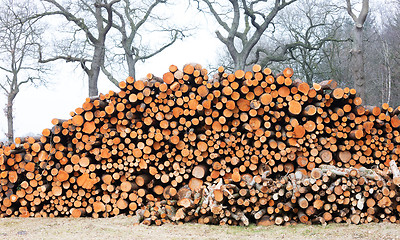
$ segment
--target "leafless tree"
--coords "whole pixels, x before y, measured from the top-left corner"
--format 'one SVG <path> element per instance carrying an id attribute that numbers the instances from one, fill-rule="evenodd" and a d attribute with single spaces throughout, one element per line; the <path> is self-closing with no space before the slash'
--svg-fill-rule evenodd
<path id="1" fill-rule="evenodd" d="M 166 0 L 151 0 L 138 2 L 131 0 L 124 0 L 113 6 L 113 12 L 116 17 L 113 22 L 112 27 L 117 30 L 117 32 L 114 40 L 117 44 L 117 48 L 121 48 L 123 50 L 123 54 L 115 54 L 119 51 L 109 51 L 110 58 L 114 60 L 111 68 L 115 67 L 115 63 L 122 62 L 127 66 L 129 76 L 136 77 L 136 66 L 137 62 L 146 60 L 160 53 L 173 44 L 179 39 L 183 38 L 184 29 L 179 28 L 164 26 L 167 19 L 154 13 L 155 8 L 160 7 L 168 8 Z M 143 35 L 154 31 L 163 32 L 164 36 L 159 33 L 158 38 L 164 37 L 167 33 L 166 41 L 163 43 L 150 49 L 142 43 Z M 103 72 L 110 80 L 114 82 L 116 81 L 114 75 L 104 65 L 102 68 Z M 153 26 L 148 26 L 150 21 Z M 103 20 L 107 22 L 107 18 Z M 157 23 L 158 29 L 155 26 Z"/>
<path id="2" fill-rule="evenodd" d="M 383 87 L 382 99 L 382 103 L 387 102 L 385 103 L 389 103 L 391 99 L 391 95 L 392 77 L 391 63 L 390 54 L 390 50 L 388 44 L 386 40 L 382 40 L 382 47 L 384 60 L 383 65 L 385 71 L 382 71 L 382 75 L 385 75 L 381 78 L 383 79 L 382 83 Z"/>
<path id="3" fill-rule="evenodd" d="M 271 1 L 265 0 L 256 0 L 252 1 L 246 0 L 230 0 L 228 5 L 226 1 L 196 0 L 198 4 L 198 9 L 202 10 L 201 2 L 205 3 L 210 12 L 224 32 L 226 32 L 225 37 L 218 29 L 216 32 L 217 37 L 227 48 L 230 55 L 233 60 L 235 69 L 244 69 L 248 63 L 248 59 L 255 46 L 271 24 L 273 20 L 279 12 L 287 6 L 297 1 L 298 0 L 275 0 Z"/>
<path id="4" fill-rule="evenodd" d="M 289 65 L 294 68 L 298 75 L 310 84 L 322 76 L 331 69 L 321 67 L 326 60 L 323 52 L 333 43 L 341 43 L 349 40 L 349 38 L 343 38 L 337 35 L 343 24 L 343 16 L 337 8 L 327 5 L 322 1 L 302 0 L 285 9 L 276 19 L 275 24 L 276 30 L 274 33 L 267 36 L 257 45 L 256 50 L 251 63 L 257 63 L 264 67 L 278 65 Z"/>
<path id="5" fill-rule="evenodd" d="M 369 0 L 362 0 L 362 6 L 361 10 L 357 16 L 351 3 L 351 0 L 346 0 L 347 6 L 347 11 L 354 23 L 353 37 L 353 45 L 351 51 L 353 75 L 355 86 L 357 93 L 362 99 L 366 99 L 366 93 L 364 63 L 363 33 L 364 28 L 364 24 L 368 15 L 369 11 Z"/>
<path id="6" fill-rule="evenodd" d="M 13 109 L 14 101 L 20 90 L 21 86 L 29 83 L 36 84 L 44 83 L 41 74 L 45 69 L 41 66 L 37 64 L 38 57 L 37 52 L 37 45 L 41 40 L 42 28 L 36 23 L 40 20 L 38 18 L 30 19 L 36 12 L 36 8 L 30 0 L 16 2 L 11 0 L 2 0 L 0 8 L 0 70 L 1 74 L 0 81 L 0 86 L 7 98 L 7 104 L 5 109 L 5 113 L 8 124 L 7 137 L 9 141 L 13 141 L 14 137 L 14 127 L 13 123 L 14 115 Z"/>
<path id="7" fill-rule="evenodd" d="M 106 38 L 112 26 L 114 12 L 113 14 L 112 5 L 122 0 L 113 0 L 109 2 L 106 0 L 95 0 L 93 1 L 79 0 L 72 2 L 62 3 L 56 0 L 41 0 L 50 4 L 55 9 L 47 11 L 37 16 L 56 15 L 62 15 L 68 22 L 73 24 L 76 28 L 75 34 L 71 38 L 71 45 L 76 39 L 76 34 L 83 32 L 90 46 L 84 43 L 80 44 L 83 52 L 85 47 L 89 47 L 92 51 L 92 53 L 86 57 L 83 53 L 79 53 L 74 56 L 67 53 L 50 57 L 45 59 L 41 55 L 40 62 L 45 63 L 61 59 L 70 62 L 79 62 L 82 68 L 88 76 L 89 96 L 94 96 L 98 95 L 98 80 L 101 68 L 104 64 L 106 44 Z M 105 18 L 108 23 L 103 23 Z M 87 66 L 89 62 L 91 66 Z"/>
<path id="8" fill-rule="evenodd" d="M 390 104 L 395 107 L 400 105 L 400 72 L 398 67 L 400 63 L 400 1 L 397 2 L 389 7 L 394 11 L 393 15 L 388 13 L 387 9 L 383 8 L 380 13 L 383 24 L 379 39 L 380 44 L 375 44 L 382 47 L 379 48 L 379 53 L 382 54 L 382 59 L 380 62 L 381 68 L 377 67 L 377 68 L 381 74 L 382 82 L 381 80 L 382 88 L 382 103 L 386 102 Z"/>

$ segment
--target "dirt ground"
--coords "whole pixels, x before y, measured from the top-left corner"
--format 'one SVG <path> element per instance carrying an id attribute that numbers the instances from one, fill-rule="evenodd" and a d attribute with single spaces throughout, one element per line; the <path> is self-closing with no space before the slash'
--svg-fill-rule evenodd
<path id="1" fill-rule="evenodd" d="M 228 226 L 215 226 L 195 224 L 152 226 L 133 226 L 134 218 L 122 216 L 112 218 L 102 219 L 82 218 L 78 219 L 60 218 L 32 218 L 28 219 L 18 218 L 12 218 L 0 219 L 0 239 L 73 239 L 77 240 L 84 239 L 141 239 L 145 240 L 156 239 L 166 240 L 173 239 L 181 240 L 188 239 L 227 239 L 231 240 L 248 239 L 321 239 L 327 240 L 334 239 L 400 239 L 400 225 L 384 223 L 376 224 L 353 225 L 343 224 L 330 224 L 326 226 L 313 225 L 311 226 L 302 224 L 294 226 L 274 226 L 264 227 L 252 225 L 248 227 Z"/>

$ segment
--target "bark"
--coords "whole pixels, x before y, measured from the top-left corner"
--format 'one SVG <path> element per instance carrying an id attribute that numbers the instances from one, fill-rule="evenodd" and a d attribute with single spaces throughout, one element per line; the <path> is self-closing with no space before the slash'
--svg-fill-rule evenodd
<path id="1" fill-rule="evenodd" d="M 352 48 L 350 52 L 351 56 L 352 67 L 353 71 L 354 85 L 358 95 L 366 103 L 366 91 L 365 76 L 364 63 L 363 34 L 364 24 L 369 11 L 369 0 L 363 0 L 362 4 L 362 8 L 360 12 L 359 16 L 356 16 L 352 10 L 351 1 L 347 0 L 347 9 L 348 13 L 354 21 L 353 38 L 353 44 Z"/>
<path id="2" fill-rule="evenodd" d="M 95 14 L 94 12 L 97 23 L 98 38 L 93 42 L 95 43 L 94 47 L 93 59 L 91 63 L 91 67 L 90 72 L 88 75 L 89 87 L 89 96 L 98 96 L 98 89 L 97 85 L 100 71 L 101 71 L 101 66 L 104 65 L 105 51 L 105 43 L 107 34 L 110 29 L 112 22 L 112 15 L 111 5 L 107 4 L 102 5 L 102 0 L 97 0 L 95 4 L 96 11 L 95 9 Z M 105 27 L 103 23 L 102 9 L 103 7 L 107 10 L 108 16 L 108 23 Z"/>
<path id="3" fill-rule="evenodd" d="M 363 28 L 361 28 L 355 27 L 353 31 L 353 47 L 351 51 L 351 59 L 353 66 L 353 75 L 355 86 L 356 91 L 357 89 L 358 96 L 362 98 L 365 102 L 366 99 L 365 80 L 364 64 L 363 53 Z"/>
<path id="4" fill-rule="evenodd" d="M 385 72 L 387 72 L 383 74 L 383 82 L 382 80 L 384 87 L 383 86 L 382 100 L 382 104 L 386 102 L 386 103 L 390 103 L 391 97 L 392 76 L 392 71 L 391 67 L 389 47 L 386 41 L 384 39 L 383 41 L 383 50 L 384 62 Z M 386 99 L 385 97 L 386 94 Z"/>
<path id="5" fill-rule="evenodd" d="M 94 53 L 93 56 L 93 60 L 91 63 L 91 69 L 86 73 L 88 73 L 89 89 L 89 96 L 97 96 L 98 94 L 98 86 L 97 88 L 98 78 L 100 73 L 101 67 L 104 63 L 104 59 L 105 53 L 104 48 L 105 50 L 105 36 L 104 39 L 99 39 L 102 41 L 98 41 L 101 43 L 95 45 Z"/>
<path id="6" fill-rule="evenodd" d="M 126 57 L 128 69 L 129 76 L 132 76 L 134 78 L 136 77 L 136 73 L 135 68 L 136 62 L 131 54 L 128 53 L 130 52 L 126 52 Z"/>
<path id="7" fill-rule="evenodd" d="M 14 138 L 14 117 L 13 106 L 14 100 L 17 95 L 19 91 L 18 79 L 17 76 L 18 72 L 17 74 L 15 71 L 13 79 L 13 84 L 10 85 L 10 90 L 6 92 L 7 94 L 7 103 L 5 111 L 6 116 L 7 120 L 7 135 L 6 133 L 9 142 L 13 142 Z"/>
<path id="8" fill-rule="evenodd" d="M 12 142 L 14 138 L 13 118 L 13 96 L 9 95 L 7 98 L 7 101 L 6 114 L 8 126 L 7 133 L 7 137 L 9 142 Z"/>
<path id="9" fill-rule="evenodd" d="M 98 94 L 98 89 L 97 85 L 99 73 L 100 68 L 95 67 L 97 68 L 93 69 L 91 70 L 93 70 L 91 74 L 89 75 L 88 76 L 88 81 L 89 91 L 88 93 L 90 97 L 93 96 L 97 96 Z M 92 65 L 94 65 L 93 63 Z"/>
<path id="10" fill-rule="evenodd" d="M 240 54 L 237 58 L 236 57 L 234 62 L 235 66 L 234 64 L 235 69 L 245 69 L 246 63 L 246 59 L 248 58 L 249 54 L 246 53 L 244 54 L 240 56 Z"/>

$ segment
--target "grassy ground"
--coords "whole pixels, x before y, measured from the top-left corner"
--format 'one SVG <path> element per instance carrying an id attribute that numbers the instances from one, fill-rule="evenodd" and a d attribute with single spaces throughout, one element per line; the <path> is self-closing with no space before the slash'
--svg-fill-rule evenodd
<path id="1" fill-rule="evenodd" d="M 116 218 L 101 219 L 83 218 L 77 219 L 57 218 L 53 219 L 47 218 L 33 218 L 29 219 L 15 218 L 0 219 L 0 239 L 73 239 L 77 240 L 84 239 L 104 239 L 108 240 L 115 239 L 141 239 L 145 240 L 156 239 L 166 240 L 173 239 L 181 240 L 186 239 L 227 239 L 231 240 L 248 239 L 321 239 L 327 240 L 334 239 L 400 239 L 400 226 L 396 224 L 389 224 L 385 223 L 377 224 L 353 225 L 341 224 L 330 224 L 326 226 L 308 225 L 284 226 L 286 227 L 278 226 L 260 227 L 252 225 L 248 227 L 226 226 L 216 226 L 193 224 L 177 225 L 149 226 L 133 226 L 133 219 L 128 217 L 121 216 Z"/>

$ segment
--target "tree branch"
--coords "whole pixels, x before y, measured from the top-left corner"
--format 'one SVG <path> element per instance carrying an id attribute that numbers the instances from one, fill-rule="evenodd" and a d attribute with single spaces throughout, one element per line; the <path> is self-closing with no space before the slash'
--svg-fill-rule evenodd
<path id="1" fill-rule="evenodd" d="M 92 60 L 79 57 L 69 56 L 63 56 L 61 55 L 46 59 L 43 59 L 42 52 L 42 47 L 40 44 L 36 43 L 34 44 L 38 46 L 38 51 L 39 57 L 38 62 L 41 63 L 46 63 L 58 60 L 64 60 L 67 62 L 91 62 Z"/>
<path id="2" fill-rule="evenodd" d="M 173 36 L 172 40 L 168 43 L 161 47 L 157 50 L 150 54 L 143 56 L 137 56 L 136 60 L 144 60 L 152 57 L 163 51 L 170 46 L 175 43 L 178 38 L 178 35 L 183 33 L 181 31 L 177 30 L 174 29 L 175 34 Z"/>
<path id="3" fill-rule="evenodd" d="M 18 85 L 18 89 L 21 85 L 28 83 L 28 82 L 32 82 L 34 78 L 33 77 L 29 77 L 24 81 L 22 81 L 17 84 Z"/>
<path id="4" fill-rule="evenodd" d="M 362 7 L 361 11 L 358 18 L 359 22 L 358 23 L 362 25 L 363 25 L 367 17 L 369 10 L 369 0 L 363 0 Z"/>
<path id="5" fill-rule="evenodd" d="M 0 83 L 0 87 L 6 92 L 6 95 L 9 95 L 9 91 L 3 86 L 4 85 Z"/>
<path id="6" fill-rule="evenodd" d="M 346 0 L 347 4 L 347 11 L 349 15 L 350 15 L 354 22 L 356 27 L 358 28 L 362 28 L 368 14 L 369 10 L 369 0 L 363 0 L 362 4 L 362 8 L 358 17 L 355 14 L 352 9 L 351 2 L 350 0 Z"/>
<path id="7" fill-rule="evenodd" d="M 95 6 L 98 7 L 102 7 L 106 9 L 107 13 L 107 24 L 105 28 L 104 27 L 104 31 L 103 35 L 106 35 L 112 26 L 113 21 L 112 20 L 113 13 L 112 6 L 114 4 L 121 1 L 122 0 L 114 0 L 107 4 L 97 3 L 96 1 Z"/>
<path id="8" fill-rule="evenodd" d="M 228 33 L 230 30 L 230 29 L 226 23 L 226 22 L 221 19 L 219 15 L 214 8 L 212 4 L 209 0 L 201 0 L 206 3 L 212 14 L 217 21 L 219 25 L 221 25 Z M 200 8 L 199 11 L 202 11 Z M 199 0 L 194 0 L 197 1 Z"/>
<path id="9" fill-rule="evenodd" d="M 0 69 L 9 73 L 12 73 L 12 71 L 8 69 L 1 66 L 0 65 Z"/>
<path id="10" fill-rule="evenodd" d="M 49 13 L 44 13 L 39 15 L 39 16 L 50 15 L 59 14 L 64 16 L 67 20 L 75 23 L 79 28 L 83 30 L 88 38 L 91 42 L 96 43 L 98 42 L 98 39 L 94 37 L 92 33 L 90 32 L 89 27 L 85 24 L 83 19 L 79 18 L 78 18 L 71 13 L 57 2 L 58 1 L 52 0 L 42 0 L 52 4 L 57 7 L 60 11 L 53 12 L 53 14 Z"/>
<path id="11" fill-rule="evenodd" d="M 41 63 L 46 63 L 58 60 L 65 60 L 67 62 L 91 62 L 91 60 L 78 57 L 68 56 L 56 56 L 51 58 L 45 59 L 43 59 L 40 57 L 38 62 Z"/>
<path id="12" fill-rule="evenodd" d="M 248 64 L 253 64 L 257 63 L 260 59 L 261 58 L 260 54 L 262 53 L 266 55 L 266 56 L 262 58 L 261 63 L 260 65 L 264 67 L 269 63 L 272 62 L 280 62 L 288 60 L 290 58 L 285 55 L 289 53 L 293 55 L 291 55 L 291 59 L 294 59 L 293 50 L 300 48 L 306 49 L 312 51 L 319 50 L 322 46 L 324 44 L 327 42 L 345 42 L 351 40 L 349 39 L 336 39 L 331 37 L 328 37 L 321 39 L 316 45 L 306 44 L 302 42 L 296 42 L 277 47 L 274 52 L 277 53 L 278 49 L 282 49 L 279 54 L 272 55 L 268 53 L 268 51 L 262 48 L 257 48 L 256 53 L 256 58 Z"/>
<path id="13" fill-rule="evenodd" d="M 146 22 L 152 11 L 159 3 L 164 3 L 167 1 L 163 0 L 157 0 L 152 4 L 150 5 L 142 19 L 136 24 L 136 29 L 138 29 Z"/>
<path id="14" fill-rule="evenodd" d="M 118 79 L 117 81 L 110 72 L 109 73 L 103 64 L 101 67 L 101 69 L 102 71 L 112 83 L 118 87 L 119 85 Z"/>
<path id="15" fill-rule="evenodd" d="M 233 7 L 234 15 L 231 27 L 229 31 L 228 30 L 228 35 L 227 39 L 232 42 L 235 35 L 238 31 L 240 16 L 240 12 L 239 7 L 238 0 L 230 0 L 231 3 Z"/>
<path id="16" fill-rule="evenodd" d="M 259 40 L 261 36 L 265 31 L 268 27 L 268 26 L 272 21 L 280 10 L 289 5 L 297 1 L 298 0 L 290 0 L 289 2 L 283 1 L 280 4 L 281 0 L 275 0 L 275 4 L 272 10 L 270 11 L 262 25 L 258 28 L 250 39 L 246 47 L 246 51 L 250 53 L 251 50 L 256 44 Z"/>
<path id="17" fill-rule="evenodd" d="M 354 22 L 357 22 L 357 17 L 354 13 L 352 9 L 351 2 L 350 0 L 346 0 L 347 6 L 346 8 L 349 15 L 350 15 Z"/>
<path id="18" fill-rule="evenodd" d="M 257 29 L 260 29 L 260 25 L 256 22 L 256 17 L 254 13 L 253 9 L 249 9 L 247 5 L 246 0 L 242 0 L 242 2 L 244 9 L 245 14 L 249 16 L 251 18 L 251 22 L 253 26 Z"/>

